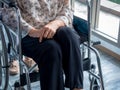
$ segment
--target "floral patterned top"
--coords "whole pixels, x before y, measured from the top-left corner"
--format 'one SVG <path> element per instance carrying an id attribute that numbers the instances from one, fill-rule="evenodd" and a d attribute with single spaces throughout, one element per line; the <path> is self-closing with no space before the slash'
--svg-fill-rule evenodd
<path id="1" fill-rule="evenodd" d="M 21 14 L 21 20 L 20 24 L 21 22 L 22 35 L 23 37 L 27 35 L 30 29 L 31 31 L 32 27 L 33 27 L 40 30 L 41 26 L 42 27 L 51 21 L 57 19 L 63 20 L 66 25 L 70 25 L 71 26 L 72 24 L 73 12 L 70 2 L 72 0 L 16 0 Z M 2 15 L 2 19 L 5 24 L 15 31 L 16 31 L 17 27 L 17 24 L 16 13 L 14 9 L 9 7 L 3 7 L 5 8 L 0 8 L 0 15 Z"/>

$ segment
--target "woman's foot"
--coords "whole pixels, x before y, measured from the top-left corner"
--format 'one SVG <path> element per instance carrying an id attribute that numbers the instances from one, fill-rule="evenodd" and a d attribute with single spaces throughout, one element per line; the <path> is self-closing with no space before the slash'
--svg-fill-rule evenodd
<path id="1" fill-rule="evenodd" d="M 17 75 L 19 72 L 19 64 L 17 60 L 14 60 L 11 62 L 10 63 L 9 71 L 10 75 Z M 26 57 L 25 56 L 24 61 L 28 68 L 29 68 L 36 64 L 33 59 L 29 58 L 30 57 Z M 34 70 L 34 72 L 38 72 L 39 70 L 37 66 Z"/>
<path id="2" fill-rule="evenodd" d="M 23 60 L 27 66 L 29 68 L 35 65 L 36 64 L 35 61 L 31 58 L 25 56 Z M 39 71 L 38 67 L 39 66 L 35 67 L 34 72 L 38 72 Z"/>
<path id="3" fill-rule="evenodd" d="M 19 64 L 17 60 L 14 60 L 11 62 L 10 63 L 9 71 L 10 75 L 15 75 L 19 73 Z"/>

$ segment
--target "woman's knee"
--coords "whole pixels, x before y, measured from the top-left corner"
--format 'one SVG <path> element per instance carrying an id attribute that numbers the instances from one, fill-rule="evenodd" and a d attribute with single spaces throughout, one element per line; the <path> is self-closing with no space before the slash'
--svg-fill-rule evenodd
<path id="1" fill-rule="evenodd" d="M 61 36 L 66 35 L 64 36 L 69 35 L 72 33 L 73 33 L 73 29 L 69 27 L 60 27 L 57 32 L 58 35 L 63 35 Z"/>
<path id="2" fill-rule="evenodd" d="M 57 39 L 61 40 L 65 41 L 64 40 L 72 42 L 70 41 L 76 41 L 76 39 L 79 43 L 80 41 L 80 37 L 74 29 L 69 27 L 60 27 L 57 32 L 55 36 Z"/>

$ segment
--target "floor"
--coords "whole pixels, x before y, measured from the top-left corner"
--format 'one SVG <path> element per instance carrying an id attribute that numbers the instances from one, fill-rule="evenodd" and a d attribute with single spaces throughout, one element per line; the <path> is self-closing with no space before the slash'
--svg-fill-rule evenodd
<path id="1" fill-rule="evenodd" d="M 120 90 L 120 76 L 119 78 L 120 74 L 120 61 L 118 60 L 117 60 L 109 55 L 103 52 L 102 52 L 99 50 L 101 62 L 101 64 L 104 80 L 105 90 Z M 90 83 L 89 85 L 88 73 L 86 72 L 84 72 L 84 90 L 89 90 L 89 87 Z M 31 84 L 32 86 L 32 90 L 40 90 L 39 82 L 36 82 Z M 13 85 L 14 81 L 18 79 L 18 75 L 14 76 L 10 76 L 10 83 L 11 87 Z M 92 57 L 91 61 L 92 59 L 92 63 L 96 65 L 97 67 L 96 62 L 96 58 L 94 53 L 92 51 L 91 57 Z M 67 87 L 65 90 L 69 90 Z"/>
<path id="2" fill-rule="evenodd" d="M 119 73 L 120 69 L 120 61 L 118 60 L 117 60 L 109 55 L 103 52 L 99 51 L 101 59 L 101 64 L 103 75 L 104 82 L 105 88 L 105 90 L 120 90 L 120 80 L 119 75 L 120 77 L 120 71 Z M 92 53 L 92 59 L 94 64 L 95 62 L 94 59 L 95 61 L 94 57 L 95 57 Z M 88 90 L 90 89 L 86 89 L 84 90 Z"/>

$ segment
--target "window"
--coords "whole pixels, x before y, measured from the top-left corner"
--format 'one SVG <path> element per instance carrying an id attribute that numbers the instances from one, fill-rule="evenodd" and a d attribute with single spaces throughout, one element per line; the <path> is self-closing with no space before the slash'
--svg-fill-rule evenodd
<path id="1" fill-rule="evenodd" d="M 92 16 L 91 20 L 92 28 L 95 30 L 93 31 L 94 35 L 95 35 L 111 45 L 112 45 L 120 49 L 120 0 L 90 0 L 88 1 L 92 1 Z M 87 19 L 87 11 L 86 0 L 76 0 L 75 6 L 76 12 L 75 10 L 75 14 L 85 19 Z M 81 4 L 78 4 L 79 3 Z"/>
<path id="2" fill-rule="evenodd" d="M 101 0 L 100 6 L 101 6 L 99 11 L 99 15 L 98 19 L 99 17 L 98 21 L 95 21 L 99 23 L 98 24 L 96 27 L 96 30 L 100 33 L 105 37 L 110 40 L 111 40 L 116 43 L 118 43 L 119 29 L 120 18 L 119 15 L 118 15 L 114 13 L 115 11 L 114 10 L 116 7 L 120 7 L 120 5 L 117 4 L 112 2 L 109 0 Z M 117 11 L 115 12 L 118 12 L 120 15 L 120 11 L 115 10 Z M 110 9 L 111 11 L 111 12 L 109 12 Z M 116 0 L 111 0 L 114 1 Z M 113 11 L 113 13 L 110 13 L 112 12 Z"/>

